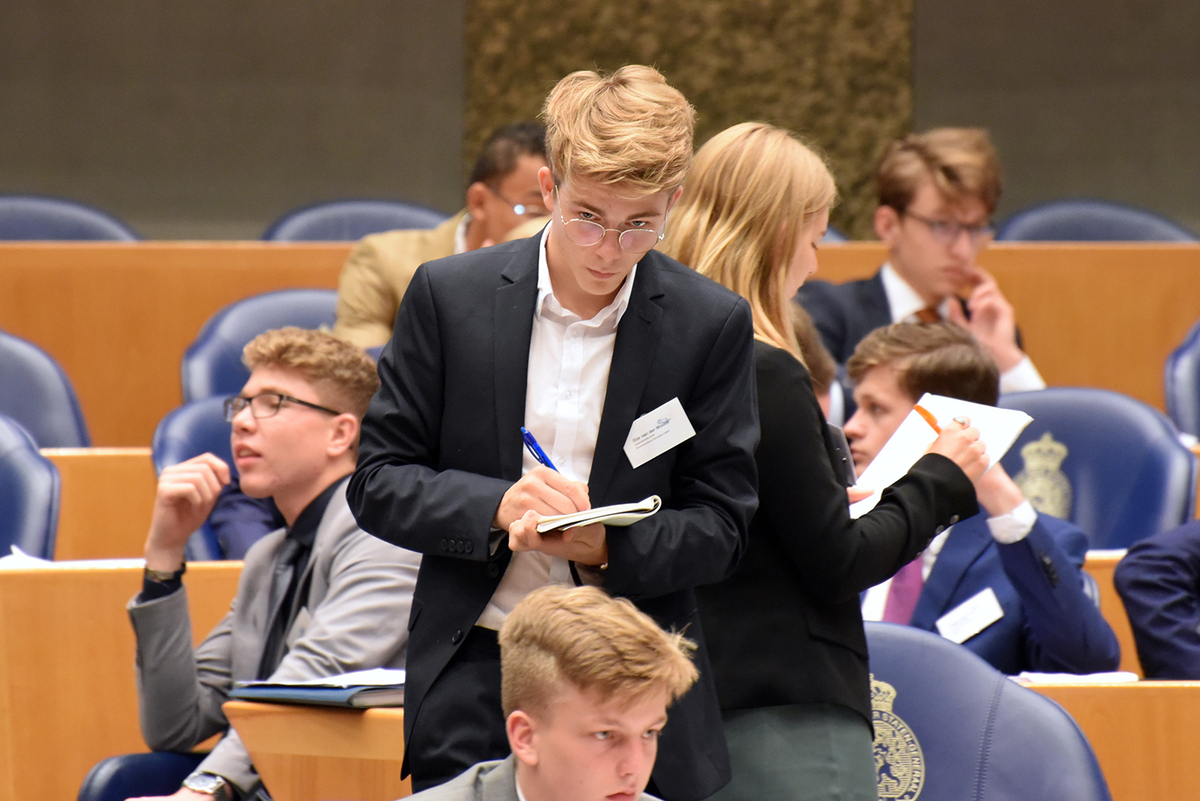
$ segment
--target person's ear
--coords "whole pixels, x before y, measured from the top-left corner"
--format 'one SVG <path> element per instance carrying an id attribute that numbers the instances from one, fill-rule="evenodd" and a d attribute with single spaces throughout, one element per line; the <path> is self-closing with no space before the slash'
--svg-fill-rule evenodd
<path id="1" fill-rule="evenodd" d="M 876 234 L 889 248 L 893 247 L 898 236 L 901 222 L 900 215 L 895 209 L 889 206 L 881 205 L 875 209 L 873 221 Z"/>
<path id="2" fill-rule="evenodd" d="M 538 764 L 538 757 L 535 739 L 536 729 L 536 722 L 526 713 L 520 710 L 516 710 L 508 716 L 506 723 L 506 733 L 514 756 L 523 763 L 532 767 Z"/>
<path id="3" fill-rule="evenodd" d="M 537 177 L 544 207 L 548 210 L 552 210 L 554 206 L 555 196 L 554 190 L 555 186 L 554 178 L 549 166 L 544 166 L 539 169 Z"/>
<path id="4" fill-rule="evenodd" d="M 357 441 L 360 428 L 360 422 L 354 415 L 343 413 L 334 418 L 328 445 L 328 453 L 333 457 L 340 456 L 348 450 L 353 450 L 354 446 Z"/>
<path id="5" fill-rule="evenodd" d="M 668 212 L 672 209 L 679 199 L 682 193 L 682 185 L 673 191 L 669 199 L 667 207 Z"/>
<path id="6" fill-rule="evenodd" d="M 486 202 L 490 194 L 490 189 L 483 183 L 478 181 L 473 183 L 467 188 L 466 195 L 466 201 L 467 207 L 473 221 L 483 220 L 486 215 Z"/>

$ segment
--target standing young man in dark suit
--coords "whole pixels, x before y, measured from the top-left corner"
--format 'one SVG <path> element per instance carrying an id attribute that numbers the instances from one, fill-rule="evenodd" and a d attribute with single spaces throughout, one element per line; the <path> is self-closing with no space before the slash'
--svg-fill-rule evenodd
<path id="1" fill-rule="evenodd" d="M 849 359 L 859 341 L 875 328 L 898 322 L 953 321 L 971 332 L 1000 368 L 1002 393 L 1045 388 L 1044 381 L 1021 347 L 1012 309 L 993 277 L 975 262 L 993 235 L 991 221 L 1002 189 L 999 160 L 987 134 L 983 129 L 941 128 L 892 141 L 876 171 L 879 204 L 874 215 L 874 229 L 888 249 L 888 260 L 872 278 L 837 285 L 822 281 L 806 281 L 798 298 L 811 315 L 826 345 L 840 365 Z"/>
<path id="2" fill-rule="evenodd" d="M 544 103 L 549 164 L 538 176 L 551 221 L 539 236 L 425 264 L 414 276 L 379 364 L 382 385 L 364 422 L 362 452 L 348 492 L 353 510 L 366 531 L 425 554 L 411 613 L 406 702 L 406 766 L 417 790 L 443 782 L 481 761 L 507 755 L 496 632 L 515 603 L 540 585 L 590 583 L 632 599 L 664 628 L 682 631 L 698 643 L 699 683 L 672 708 L 653 777 L 657 793 L 670 801 L 704 799 L 729 780 L 728 759 L 692 587 L 719 580 L 733 568 L 748 538 L 748 521 L 757 502 L 753 454 L 759 440 L 752 368 L 752 319 L 747 301 L 655 251 L 691 160 L 694 111 L 651 67 L 627 66 L 608 76 L 578 71 L 561 80 Z M 644 499 L 654 493 L 663 499 L 661 511 L 624 529 L 597 524 L 538 535 L 537 517 Z M 533 432 L 554 467 L 539 465 L 523 446 L 521 426 Z"/>

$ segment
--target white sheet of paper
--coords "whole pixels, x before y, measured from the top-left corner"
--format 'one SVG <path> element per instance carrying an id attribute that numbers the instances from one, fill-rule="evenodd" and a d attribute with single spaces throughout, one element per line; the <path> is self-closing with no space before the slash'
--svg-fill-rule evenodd
<path id="1" fill-rule="evenodd" d="M 696 435 L 678 398 L 676 397 L 637 419 L 633 423 L 623 448 L 633 468 L 637 468 L 654 458 Z"/>
<path id="2" fill-rule="evenodd" d="M 851 518 L 857 518 L 869 511 L 877 504 L 882 491 L 903 476 L 924 453 L 937 437 L 936 432 L 914 408 L 859 478 L 856 487 L 873 491 L 871 496 L 850 506 Z M 985 443 L 989 466 L 1000 460 L 1032 418 L 1025 412 L 977 404 L 967 401 L 926 393 L 917 403 L 934 415 L 940 426 L 952 425 L 953 417 L 964 415 L 979 432 L 981 440 Z"/>

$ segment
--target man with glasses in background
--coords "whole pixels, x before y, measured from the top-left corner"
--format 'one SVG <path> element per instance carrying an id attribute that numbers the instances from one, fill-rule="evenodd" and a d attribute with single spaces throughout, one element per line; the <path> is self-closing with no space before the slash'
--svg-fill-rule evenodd
<path id="1" fill-rule="evenodd" d="M 195 650 L 184 586 L 186 541 L 210 512 L 221 488 L 230 481 L 230 466 L 210 452 L 162 470 L 145 550 L 146 567 L 142 590 L 127 606 L 137 641 L 137 680 L 143 737 L 153 750 L 188 752 L 214 734 L 225 734 L 171 798 L 195 801 L 245 799 L 263 789 L 247 751 L 220 709 L 236 681 L 263 679 L 292 682 L 374 667 L 404 668 L 408 613 L 421 556 L 373 538 L 358 528 L 345 500 L 346 479 L 355 467 L 361 418 L 379 384 L 373 360 L 360 349 L 323 332 L 287 328 L 263 333 L 245 347 L 243 357 L 252 374 L 241 393 L 225 402 L 226 418 L 232 423 L 231 446 L 243 489 L 249 496 L 273 498 L 286 524 L 249 549 L 231 610 Z"/>
<path id="2" fill-rule="evenodd" d="M 366 349 L 382 346 L 391 335 L 397 309 L 416 268 L 425 262 L 532 235 L 544 225 L 547 212 L 537 181 L 538 170 L 546 166 L 544 127 L 538 122 L 528 121 L 502 126 L 487 139 L 470 175 L 465 209 L 433 229 L 398 230 L 369 235 L 356 243 L 340 273 L 334 334 Z"/>
<path id="3" fill-rule="evenodd" d="M 951 321 L 969 330 L 1001 369 L 1001 393 L 1041 389 L 1046 385 L 1029 357 L 1023 352 L 1012 309 L 993 277 L 975 262 L 994 234 L 991 222 L 1002 188 L 999 160 L 985 129 L 940 128 L 892 141 L 876 171 L 879 204 L 874 215 L 874 230 L 888 248 L 888 260 L 872 278 L 837 285 L 822 281 L 806 281 L 798 296 L 812 317 L 824 341 L 838 363 L 844 365 L 859 342 L 873 329 L 898 322 Z"/>
<path id="4" fill-rule="evenodd" d="M 650 792 L 671 801 L 706 798 L 730 780 L 720 714 L 692 588 L 727 576 L 747 543 L 749 518 L 757 503 L 754 451 L 758 443 L 750 307 L 744 299 L 656 251 L 692 159 L 693 109 L 656 69 L 631 64 L 605 76 L 589 70 L 568 75 L 552 90 L 543 107 L 550 165 L 539 170 L 537 181 L 551 220 L 539 236 L 425 264 L 415 273 L 379 362 L 381 386 L 364 421 L 360 458 L 348 490 L 350 505 L 365 531 L 424 554 L 412 608 L 407 672 L 404 758 L 415 792 L 448 781 L 474 765 L 510 753 L 501 701 L 498 630 L 516 603 L 540 586 L 589 583 L 631 600 L 665 629 L 684 632 L 697 643 L 698 683 L 673 706 L 662 737 Z M 538 533 L 538 517 L 645 499 L 660 496 L 660 511 L 623 528 L 600 523 Z M 523 428 L 533 435 L 529 453 L 524 446 Z"/>

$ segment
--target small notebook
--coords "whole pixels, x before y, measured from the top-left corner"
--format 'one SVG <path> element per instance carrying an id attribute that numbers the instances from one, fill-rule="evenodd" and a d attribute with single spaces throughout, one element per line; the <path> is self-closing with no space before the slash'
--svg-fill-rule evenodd
<path id="1" fill-rule="evenodd" d="M 656 513 L 661 506 L 661 498 L 655 494 L 639 502 L 610 505 L 565 515 L 544 516 L 540 518 L 537 527 L 539 533 L 585 525 L 598 522 L 611 526 L 624 527 Z"/>

